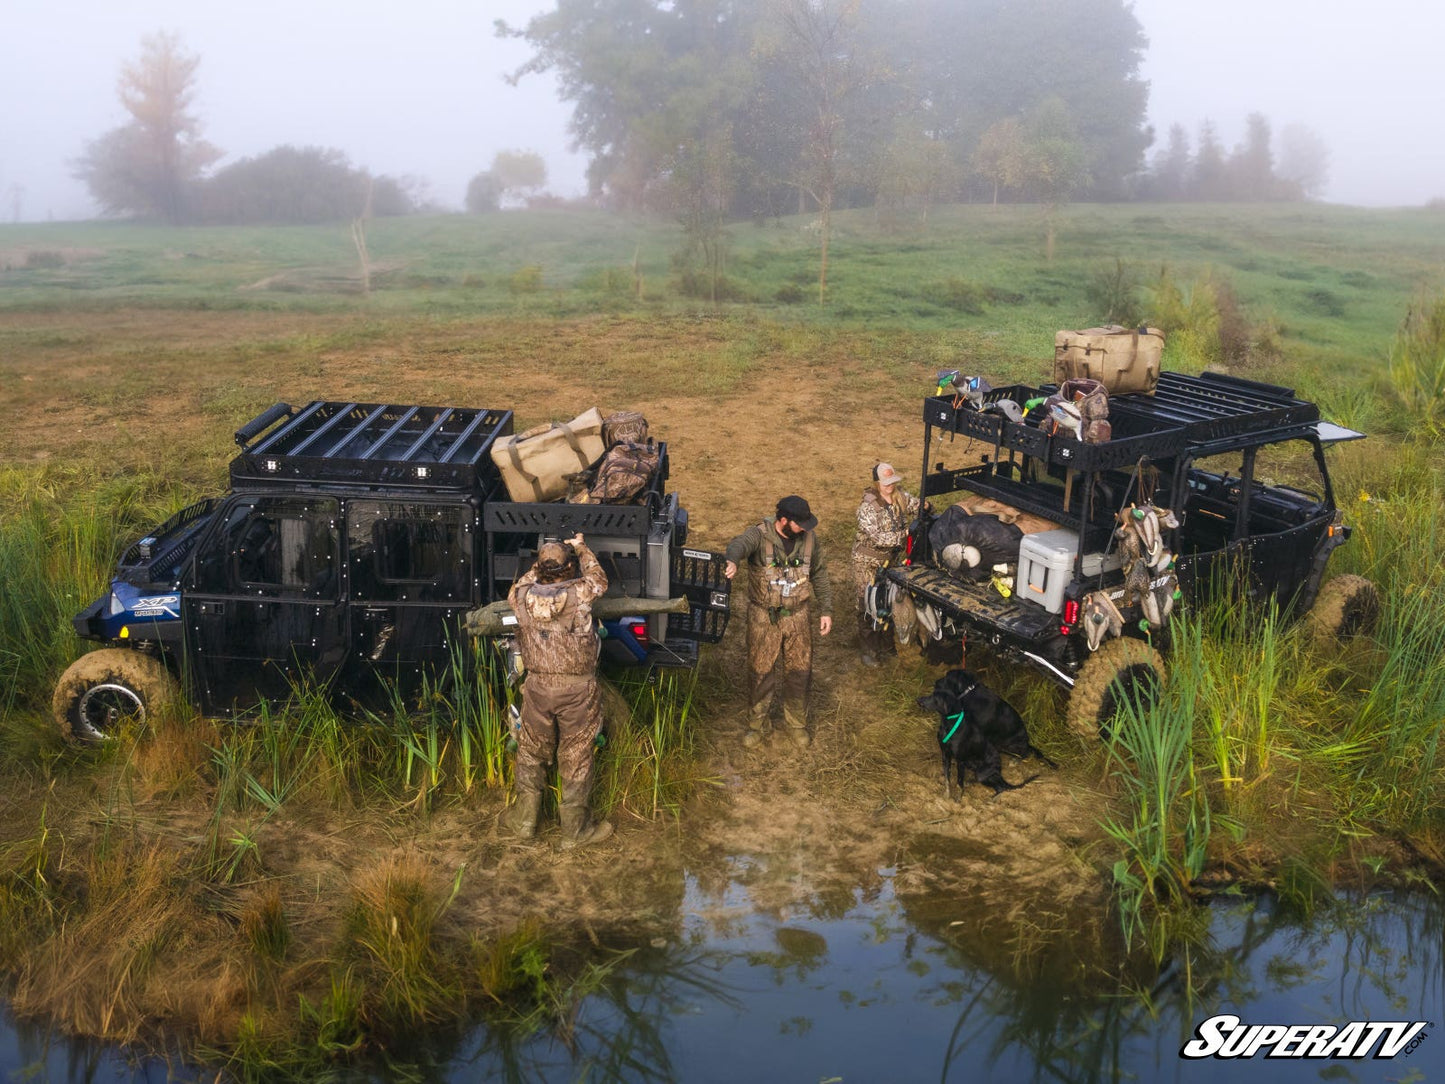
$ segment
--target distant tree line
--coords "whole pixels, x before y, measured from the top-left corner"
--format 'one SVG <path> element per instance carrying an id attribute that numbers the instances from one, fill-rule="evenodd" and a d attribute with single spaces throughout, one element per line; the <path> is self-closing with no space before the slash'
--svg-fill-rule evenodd
<path id="1" fill-rule="evenodd" d="M 498 32 L 528 41 L 535 54 L 512 78 L 553 71 L 572 106 L 571 133 L 590 156 L 589 183 L 594 195 L 617 207 L 665 209 L 684 218 L 758 216 L 865 204 L 925 212 L 929 203 L 964 198 L 1124 198 L 1153 135 L 1144 125 L 1148 86 L 1137 75 L 1146 40 L 1128 0 L 591 0 L 559 0 L 555 8 L 514 29 L 499 23 Z"/>
<path id="2" fill-rule="evenodd" d="M 123 67 L 118 87 L 119 100 L 132 119 L 89 143 L 74 168 L 105 213 L 168 223 L 267 224 L 301 224 L 410 213 L 415 201 L 401 181 L 353 167 L 342 152 L 327 148 L 281 146 L 252 158 L 241 159 L 206 177 L 206 172 L 224 153 L 201 138 L 199 122 L 192 111 L 199 58 L 184 51 L 175 36 L 160 34 L 144 38 L 140 59 Z"/>
<path id="3" fill-rule="evenodd" d="M 1179 124 L 1171 126 L 1167 142 L 1138 183 L 1139 198 L 1166 201 L 1252 201 L 1297 200 L 1319 196 L 1328 178 L 1329 152 L 1321 138 L 1307 127 L 1292 124 L 1281 132 L 1278 155 L 1273 147 L 1271 126 L 1265 115 L 1255 112 L 1247 118 L 1245 139 L 1231 152 L 1226 153 L 1211 122 L 1206 121 L 1199 130 L 1197 143 L 1192 149 L 1186 130 Z"/>

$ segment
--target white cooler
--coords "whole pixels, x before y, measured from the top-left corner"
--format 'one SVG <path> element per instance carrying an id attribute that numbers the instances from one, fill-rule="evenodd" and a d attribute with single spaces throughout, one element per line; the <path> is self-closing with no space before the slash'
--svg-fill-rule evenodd
<path id="1" fill-rule="evenodd" d="M 1062 613 L 1065 587 L 1071 579 L 1079 544 L 1078 534 L 1066 528 L 1024 535 L 1021 541 L 1015 586 L 1019 597 L 1044 607 L 1049 613 Z M 1119 568 L 1122 562 L 1116 553 L 1110 554 L 1106 562 L 1102 553 L 1085 554 L 1082 572 L 1085 577 L 1098 576 L 1102 570 Z"/>

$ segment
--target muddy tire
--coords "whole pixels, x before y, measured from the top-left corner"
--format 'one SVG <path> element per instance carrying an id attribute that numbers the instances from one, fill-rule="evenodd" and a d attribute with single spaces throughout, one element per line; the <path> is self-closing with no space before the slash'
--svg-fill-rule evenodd
<path id="1" fill-rule="evenodd" d="M 1358 637 L 1372 634 L 1379 620 L 1380 602 L 1377 590 L 1370 581 L 1358 575 L 1346 574 L 1330 580 L 1323 585 L 1306 618 L 1306 625 L 1313 638 L 1326 643 L 1346 641 Z"/>
<path id="2" fill-rule="evenodd" d="M 1105 737 L 1118 709 L 1134 697 L 1144 704 L 1152 703 L 1161 689 L 1164 675 L 1163 658 L 1157 650 L 1143 641 L 1128 636 L 1107 640 L 1084 662 L 1070 696 L 1067 712 L 1068 726 L 1081 736 L 1091 740 Z"/>
<path id="3" fill-rule="evenodd" d="M 142 723 L 174 700 L 178 692 L 176 682 L 161 662 L 136 650 L 108 648 L 86 654 L 70 666 L 59 680 L 52 701 L 53 716 L 63 735 L 69 740 L 83 744 L 97 744 L 113 737 L 125 719 L 133 717 Z"/>

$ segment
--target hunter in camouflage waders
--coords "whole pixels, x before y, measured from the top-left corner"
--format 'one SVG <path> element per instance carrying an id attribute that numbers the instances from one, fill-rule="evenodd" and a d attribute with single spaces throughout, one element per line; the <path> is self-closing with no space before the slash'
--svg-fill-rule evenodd
<path id="1" fill-rule="evenodd" d="M 606 592 L 609 580 L 579 534 L 570 543 L 544 543 L 533 567 L 509 591 L 508 601 L 517 618 L 517 642 L 526 674 L 522 692 L 521 728 L 515 762 L 515 802 L 503 816 L 505 825 L 522 839 L 534 836 L 548 770 L 555 751 L 561 795 L 560 819 L 563 849 L 606 839 L 613 831 L 610 822 L 591 822 L 588 805 L 594 778 L 593 762 L 596 740 L 602 725 L 601 699 L 595 671 L 600 646 L 590 604 Z"/>
<path id="2" fill-rule="evenodd" d="M 890 464 L 880 463 L 874 468 L 874 485 L 865 490 L 856 515 L 858 529 L 851 555 L 853 582 L 855 590 L 861 661 L 864 666 L 877 667 L 889 647 L 891 638 L 886 627 L 878 629 L 867 612 L 865 594 L 880 568 L 896 561 L 907 538 L 909 525 L 919 511 L 920 501 L 900 488 L 901 477 Z"/>
<path id="3" fill-rule="evenodd" d="M 792 496 L 780 500 L 774 521 L 762 521 L 728 543 L 726 572 L 730 579 L 745 561 L 748 568 L 748 608 L 747 625 L 750 689 L 749 729 L 742 741 L 750 748 L 762 741 L 773 696 L 781 684 L 784 718 L 789 736 L 798 747 L 805 748 L 811 740 L 807 730 L 807 709 L 812 667 L 812 619 L 817 616 L 821 636 L 831 630 L 832 597 L 826 562 L 814 532 L 817 522 L 803 498 Z M 781 662 L 781 683 L 775 673 Z"/>

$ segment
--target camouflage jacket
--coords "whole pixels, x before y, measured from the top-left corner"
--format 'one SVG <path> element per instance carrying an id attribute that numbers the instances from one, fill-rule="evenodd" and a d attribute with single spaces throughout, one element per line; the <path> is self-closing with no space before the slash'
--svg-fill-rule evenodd
<path id="1" fill-rule="evenodd" d="M 861 589 L 871 582 L 878 568 L 894 556 L 906 541 L 909 524 L 918 512 L 920 500 L 900 489 L 895 492 L 893 501 L 885 502 L 877 488 L 871 486 L 865 490 L 856 516 L 858 529 L 851 555 L 852 570 L 855 586 Z"/>
<path id="2" fill-rule="evenodd" d="M 580 574 L 577 578 L 550 583 L 538 583 L 535 568 L 521 576 L 508 593 L 508 602 L 516 616 L 518 645 L 526 671 L 531 673 L 557 675 L 590 675 L 594 672 L 600 647 L 592 612 L 592 602 L 607 592 L 608 580 L 597 559 L 586 545 L 577 546 Z"/>
<path id="3" fill-rule="evenodd" d="M 772 520 L 768 519 L 751 527 L 730 541 L 724 557 L 749 573 L 749 602 L 765 608 L 774 605 L 778 590 L 770 585 L 779 577 L 798 585 L 791 596 L 801 604 L 811 598 L 816 599 L 819 615 L 832 615 L 833 598 L 827 563 L 821 543 L 812 531 L 795 540 L 787 556 L 800 558 L 805 552 L 810 555 L 805 567 L 778 569 L 772 563 L 777 552 L 784 552 L 784 541 L 777 536 Z"/>

